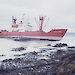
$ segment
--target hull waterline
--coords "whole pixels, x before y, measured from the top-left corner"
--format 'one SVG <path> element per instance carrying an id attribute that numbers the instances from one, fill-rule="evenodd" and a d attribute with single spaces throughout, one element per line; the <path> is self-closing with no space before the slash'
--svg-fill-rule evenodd
<path id="1" fill-rule="evenodd" d="M 0 32 L 0 37 L 7 38 L 11 38 L 24 39 L 37 39 L 44 40 L 57 41 L 61 40 L 65 34 L 67 30 L 68 29 L 55 29 L 51 30 L 51 31 L 47 33 L 42 31 L 35 31 L 21 32 L 16 32 L 18 31 L 10 32 Z"/>

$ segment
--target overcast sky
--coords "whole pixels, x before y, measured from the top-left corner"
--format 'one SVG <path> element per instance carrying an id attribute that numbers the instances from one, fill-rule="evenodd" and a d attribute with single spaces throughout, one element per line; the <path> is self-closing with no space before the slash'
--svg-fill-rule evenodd
<path id="1" fill-rule="evenodd" d="M 48 16 L 49 17 L 49 21 L 50 21 L 48 25 L 48 27 L 46 27 L 46 29 L 51 27 L 52 28 L 68 28 L 68 32 L 75 32 L 75 0 L 0 0 L 0 29 L 3 28 L 3 29 L 6 28 L 10 28 L 11 20 L 11 16 L 19 16 L 23 14 L 23 13 L 35 16 L 42 15 Z"/>

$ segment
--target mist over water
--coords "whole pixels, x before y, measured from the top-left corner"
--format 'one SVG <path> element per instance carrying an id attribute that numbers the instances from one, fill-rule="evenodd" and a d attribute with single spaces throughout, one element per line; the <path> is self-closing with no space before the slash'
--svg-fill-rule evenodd
<path id="1" fill-rule="evenodd" d="M 75 33 L 66 33 L 66 34 L 60 42 L 65 43 L 66 43 L 70 46 L 75 46 Z"/>
<path id="2" fill-rule="evenodd" d="M 40 50 L 40 48 L 44 48 L 47 44 L 51 43 L 54 44 L 52 42 L 48 41 L 34 41 L 36 40 L 32 41 L 12 41 L 14 40 L 4 38 L 0 38 L 0 60 L 2 60 L 10 58 L 15 58 L 14 54 L 15 55 L 20 55 L 24 53 L 29 52 L 36 51 L 36 52 Z M 27 49 L 22 51 L 18 52 L 20 51 L 15 52 L 14 50 L 14 52 L 10 50 L 13 50 L 15 48 L 20 48 L 18 47 L 23 47 Z"/>
<path id="3" fill-rule="evenodd" d="M 53 45 L 55 45 L 56 43 L 60 43 L 61 42 L 61 43 L 67 43 L 69 46 L 75 46 L 75 34 L 67 33 L 61 41 L 55 41 L 55 42 L 54 41 L 40 41 L 40 40 L 35 40 L 33 41 L 32 39 L 31 41 L 14 41 L 10 39 L 6 39 L 6 38 L 0 38 L 0 61 L 4 60 L 4 59 L 9 59 L 9 58 L 12 58 L 13 59 L 13 58 L 16 58 L 16 56 L 13 55 L 20 55 L 26 53 L 26 52 L 33 52 L 33 51 L 36 51 L 37 52 L 40 51 L 42 48 L 52 48 Z M 12 51 L 14 48 L 24 47 L 26 49 L 22 51 Z M 51 44 L 52 46 L 47 46 L 48 44 Z M 54 51 L 54 50 L 53 50 Z M 18 57 L 18 56 L 17 57 Z"/>

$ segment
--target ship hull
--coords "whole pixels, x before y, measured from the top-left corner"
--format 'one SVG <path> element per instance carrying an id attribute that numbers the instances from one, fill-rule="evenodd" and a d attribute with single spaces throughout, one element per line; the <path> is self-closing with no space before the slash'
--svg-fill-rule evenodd
<path id="1" fill-rule="evenodd" d="M 68 29 L 52 29 L 51 31 L 47 33 L 42 31 L 35 31 L 21 32 L 16 31 L 12 32 L 0 32 L 0 37 L 4 38 L 7 37 L 5 38 L 10 38 L 23 39 L 37 39 L 44 40 L 57 41 L 61 40 L 65 34 L 67 30 Z"/>

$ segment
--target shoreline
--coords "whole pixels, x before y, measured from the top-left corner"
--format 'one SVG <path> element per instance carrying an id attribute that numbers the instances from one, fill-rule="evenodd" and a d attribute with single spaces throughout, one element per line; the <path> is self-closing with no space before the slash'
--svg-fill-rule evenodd
<path id="1" fill-rule="evenodd" d="M 73 47 L 68 47 L 68 45 L 63 43 L 64 44 L 60 43 L 58 44 L 57 44 L 54 46 L 53 47 L 58 50 L 54 51 L 53 53 L 51 48 L 48 49 L 44 48 L 43 48 L 38 52 L 34 51 L 34 52 L 25 53 L 21 55 L 17 55 L 17 57 L 20 56 L 24 56 L 20 58 L 10 59 L 8 59 L 1 61 L 0 68 L 0 75 L 74 75 L 75 73 L 75 49 L 74 45 Z M 17 51 L 24 50 L 24 48 L 22 47 L 20 48 L 18 48 L 12 51 Z M 66 47 L 68 49 L 64 50 L 66 49 L 61 49 L 62 47 Z M 47 46 L 51 46 L 49 43 Z M 58 46 L 60 49 L 57 49 Z"/>

